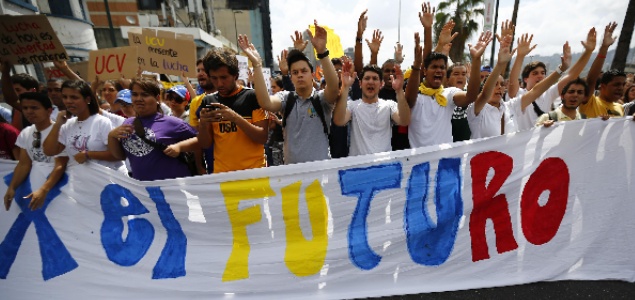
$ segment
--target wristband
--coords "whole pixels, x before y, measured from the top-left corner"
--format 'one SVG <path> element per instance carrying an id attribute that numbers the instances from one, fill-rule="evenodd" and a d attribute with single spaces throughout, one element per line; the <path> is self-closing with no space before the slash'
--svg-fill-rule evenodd
<path id="1" fill-rule="evenodd" d="M 598 54 L 597 57 L 600 58 L 606 58 L 606 55 Z"/>
<path id="2" fill-rule="evenodd" d="M 360 37 L 356 37 L 356 43 L 362 43 L 362 38 Z"/>
<path id="3" fill-rule="evenodd" d="M 322 53 L 317 54 L 317 58 L 320 60 L 324 58 L 329 56 L 329 51 L 328 49 Z"/>
<path id="4" fill-rule="evenodd" d="M 411 67 L 412 70 L 420 71 L 422 69 L 419 67 L 415 67 L 413 64 Z"/>
<path id="5" fill-rule="evenodd" d="M 556 72 L 560 75 L 561 75 L 565 72 L 561 69 L 561 65 L 559 65 L 557 69 L 554 71 Z"/>

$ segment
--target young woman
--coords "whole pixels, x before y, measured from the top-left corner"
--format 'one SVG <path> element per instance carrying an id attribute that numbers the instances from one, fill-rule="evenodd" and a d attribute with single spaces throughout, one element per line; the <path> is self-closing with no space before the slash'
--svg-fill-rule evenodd
<path id="1" fill-rule="evenodd" d="M 188 90 L 185 86 L 181 85 L 175 85 L 166 92 L 166 101 L 171 110 L 169 115 L 181 119 L 186 122 L 189 122 L 189 112 L 188 107 L 190 99 L 190 94 Z"/>
<path id="2" fill-rule="evenodd" d="M 148 79 L 143 78 L 133 80 L 131 86 L 132 104 L 137 117 L 126 119 L 122 125 L 112 130 L 108 136 L 108 148 L 114 157 L 121 160 L 127 158 L 130 162 L 132 177 L 139 180 L 148 181 L 181 177 L 189 176 L 192 174 L 185 162 L 180 157 L 180 146 L 174 144 L 196 137 L 196 132 L 189 124 L 178 118 L 170 116 L 164 116 L 160 109 L 160 89 L 155 81 Z"/>
<path id="3" fill-rule="evenodd" d="M 113 127 L 112 122 L 107 118 L 99 114 L 99 107 L 98 100 L 87 82 L 79 80 L 70 80 L 63 83 L 62 88 L 62 95 L 67 111 L 60 111 L 51 131 L 45 140 L 43 146 L 44 153 L 48 156 L 55 156 L 64 151 L 69 157 L 69 165 L 93 162 L 126 173 L 123 163 L 115 158 L 107 149 L 107 136 Z M 70 115 L 77 116 L 70 119 Z"/>

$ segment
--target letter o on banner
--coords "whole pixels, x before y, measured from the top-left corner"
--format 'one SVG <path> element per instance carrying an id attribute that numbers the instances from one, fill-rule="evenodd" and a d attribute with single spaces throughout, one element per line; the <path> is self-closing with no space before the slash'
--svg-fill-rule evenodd
<path id="1" fill-rule="evenodd" d="M 523 190 L 521 198 L 521 209 L 522 229 L 527 241 L 535 245 L 541 245 L 547 243 L 556 235 L 564 216 L 567 204 L 570 181 L 570 176 L 568 168 L 565 162 L 559 158 L 546 158 L 532 174 L 529 179 Z M 546 190 L 550 191 L 549 197 L 547 203 L 542 207 L 538 202 L 540 196 Z"/>

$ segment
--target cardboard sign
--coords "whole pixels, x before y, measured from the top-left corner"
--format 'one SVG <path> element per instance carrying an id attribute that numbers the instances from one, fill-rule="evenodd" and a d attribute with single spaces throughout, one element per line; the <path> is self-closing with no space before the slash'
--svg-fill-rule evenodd
<path id="1" fill-rule="evenodd" d="M 88 76 L 88 67 L 89 61 L 81 61 L 83 62 L 68 63 L 69 68 L 83 79 L 85 80 L 89 80 Z M 53 66 L 54 67 L 48 67 L 44 68 L 46 79 L 57 78 L 65 79 L 69 79 L 62 71 L 57 68 Z"/>
<path id="2" fill-rule="evenodd" d="M 59 60 L 68 60 L 68 55 L 64 47 L 60 41 L 45 15 L 35 15 L 13 16 L 3 15 L 0 21 L 0 55 L 13 64 L 31 64 Z"/>
<path id="3" fill-rule="evenodd" d="M 145 70 L 160 73 L 181 76 L 184 71 L 187 77 L 196 77 L 196 47 L 192 35 L 182 34 L 145 28 L 135 28 L 128 31 L 129 44 L 132 46 L 139 46 L 138 64 Z"/>
<path id="4" fill-rule="evenodd" d="M 136 62 L 138 55 L 138 47 L 134 46 L 128 46 L 124 47 L 110 48 L 107 49 L 91 51 L 89 52 L 88 75 L 88 79 L 91 80 L 95 78 L 95 76 L 99 76 L 100 80 L 117 79 L 123 75 L 126 78 L 134 78 L 137 74 L 138 65 Z"/>

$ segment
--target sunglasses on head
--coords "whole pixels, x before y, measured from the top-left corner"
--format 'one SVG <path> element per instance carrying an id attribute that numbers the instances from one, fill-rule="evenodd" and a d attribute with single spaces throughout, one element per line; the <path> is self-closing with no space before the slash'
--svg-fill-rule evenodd
<path id="1" fill-rule="evenodd" d="M 33 139 L 32 146 L 35 148 L 40 148 L 41 146 L 41 132 L 37 131 L 34 131 L 33 135 L 34 141 Z"/>

